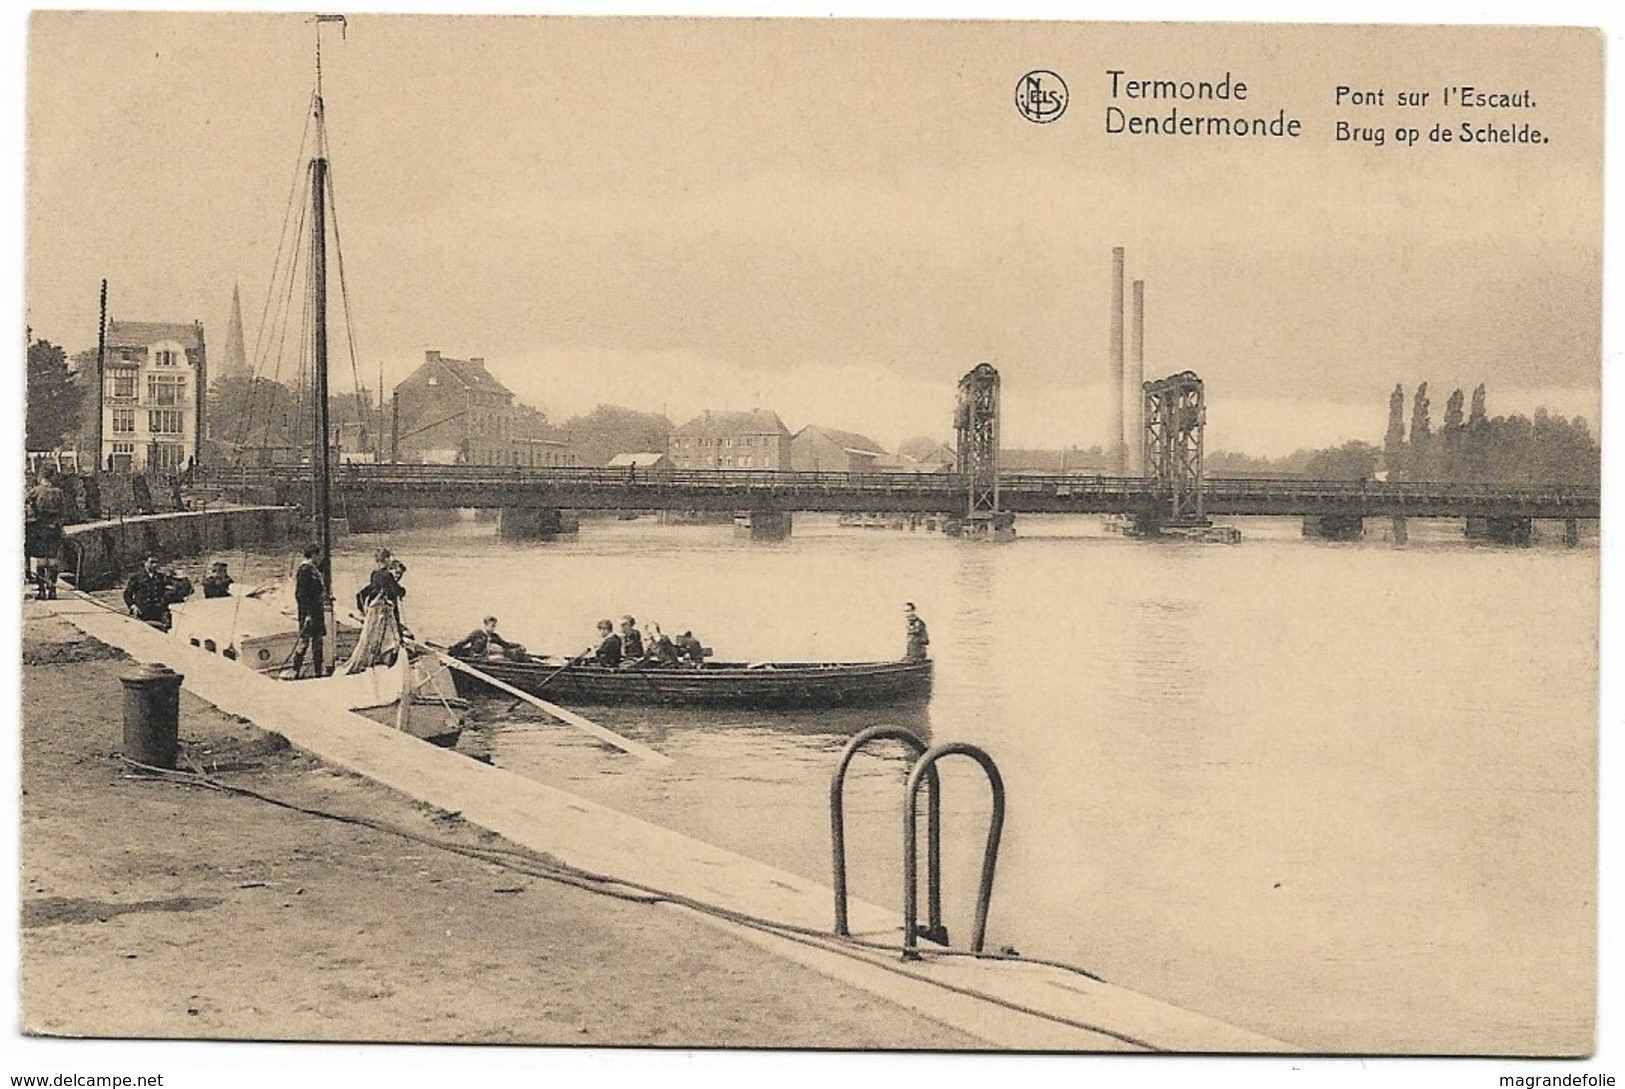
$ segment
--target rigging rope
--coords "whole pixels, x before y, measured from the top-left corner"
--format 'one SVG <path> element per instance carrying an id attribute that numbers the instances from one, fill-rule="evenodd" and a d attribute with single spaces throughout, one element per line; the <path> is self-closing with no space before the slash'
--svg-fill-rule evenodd
<path id="1" fill-rule="evenodd" d="M 344 265 L 342 242 L 339 230 L 336 196 L 336 189 L 331 162 L 327 174 L 328 191 L 328 203 L 333 232 L 335 254 L 340 286 L 346 333 L 352 372 L 353 392 L 356 405 L 358 422 L 365 426 L 366 420 L 366 409 L 361 396 L 361 390 L 355 344 L 355 336 Z"/>
<path id="2" fill-rule="evenodd" d="M 634 903 L 653 904 L 668 903 L 828 952 L 833 952 L 907 978 L 1057 1024 L 1100 1035 L 1150 1051 L 1164 1050 L 1151 1042 L 1120 1031 L 1042 1010 L 874 959 L 864 953 L 901 953 L 901 947 L 856 938 L 835 936 L 827 932 L 737 911 L 653 886 L 575 867 L 525 848 L 466 845 L 424 835 L 386 821 L 332 812 L 287 801 L 240 785 L 222 782 L 193 765 L 187 770 L 165 769 L 120 757 L 127 764 L 157 780 L 248 797 L 301 814 L 370 829 L 548 881 Z M 1103 983 L 1102 977 L 1077 966 L 1053 960 L 958 950 L 920 948 L 924 959 L 967 957 L 984 960 L 1003 960 L 1054 967 Z"/>
<path id="3" fill-rule="evenodd" d="M 279 277 L 284 253 L 287 247 L 290 224 L 295 223 L 295 207 L 299 208 L 298 224 L 303 224 L 303 201 L 298 199 L 301 179 L 303 175 L 304 150 L 308 142 L 311 124 L 311 112 L 307 111 L 299 145 L 299 153 L 285 208 L 281 231 L 250 362 L 249 379 L 249 394 L 241 420 L 242 428 L 241 443 L 249 440 L 254 404 L 265 359 L 262 349 L 269 350 L 268 323 L 271 317 L 271 305 L 278 292 Z M 295 226 L 294 239 L 296 248 L 300 228 Z"/>

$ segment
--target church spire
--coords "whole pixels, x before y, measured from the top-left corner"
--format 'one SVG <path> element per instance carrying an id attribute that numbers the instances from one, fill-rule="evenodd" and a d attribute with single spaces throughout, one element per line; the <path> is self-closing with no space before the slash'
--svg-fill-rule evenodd
<path id="1" fill-rule="evenodd" d="M 222 372 L 222 376 L 234 378 L 250 378 L 246 354 L 240 298 L 240 288 L 234 283 L 231 318 L 228 328 Z"/>

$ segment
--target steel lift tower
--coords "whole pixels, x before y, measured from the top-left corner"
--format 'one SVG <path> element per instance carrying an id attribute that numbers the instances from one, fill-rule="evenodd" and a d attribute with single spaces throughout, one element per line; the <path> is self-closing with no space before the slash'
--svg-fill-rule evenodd
<path id="1" fill-rule="evenodd" d="M 1205 405 L 1202 380 L 1193 372 L 1186 371 L 1144 384 L 1144 474 L 1158 484 L 1168 499 L 1168 506 L 1152 516 L 1157 528 L 1196 529 L 1211 526 L 1203 510 L 1203 434 L 1205 422 Z"/>
<path id="2" fill-rule="evenodd" d="M 957 453 L 958 469 L 965 479 L 968 491 L 964 519 L 964 533 L 969 536 L 1014 537 L 1014 515 L 999 510 L 999 404 L 1000 382 L 998 371 L 989 363 L 983 362 L 972 369 L 959 382 L 955 422 L 958 438 Z"/>

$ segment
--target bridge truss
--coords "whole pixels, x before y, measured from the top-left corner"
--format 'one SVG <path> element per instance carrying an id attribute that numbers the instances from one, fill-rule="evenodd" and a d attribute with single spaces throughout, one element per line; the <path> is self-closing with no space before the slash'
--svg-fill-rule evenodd
<path id="1" fill-rule="evenodd" d="M 1144 384 L 1144 464 L 1148 475 L 1168 499 L 1165 525 L 1206 525 L 1203 494 L 1203 435 L 1205 423 L 1204 383 L 1194 372 L 1185 371 Z"/>

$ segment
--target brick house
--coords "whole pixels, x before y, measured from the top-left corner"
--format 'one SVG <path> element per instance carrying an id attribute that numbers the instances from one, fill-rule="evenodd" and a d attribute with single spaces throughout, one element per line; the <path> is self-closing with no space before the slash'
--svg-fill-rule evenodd
<path id="1" fill-rule="evenodd" d="M 809 424 L 794 435 L 791 445 L 791 468 L 800 471 L 849 472 L 866 472 L 889 467 L 890 455 L 875 441 L 863 435 Z"/>
<path id="2" fill-rule="evenodd" d="M 514 394 L 487 370 L 483 358 L 453 359 L 431 349 L 420 367 L 395 387 L 391 444 L 395 457 L 402 462 L 487 465 L 572 465 L 577 462 L 566 441 L 533 407 L 515 403 Z"/>
<path id="3" fill-rule="evenodd" d="M 705 412 L 673 430 L 668 445 L 669 455 L 675 468 L 680 470 L 728 468 L 788 470 L 791 463 L 791 434 L 776 413 L 766 410 L 753 410 L 746 412 Z"/>

